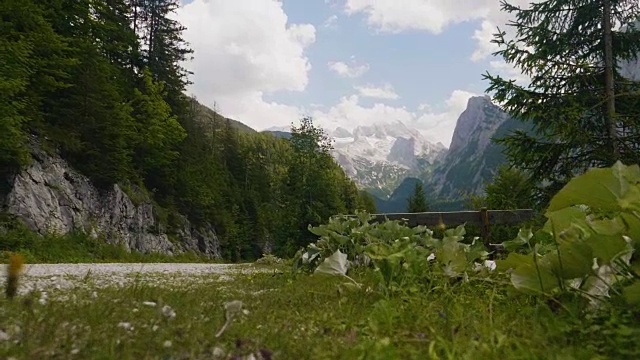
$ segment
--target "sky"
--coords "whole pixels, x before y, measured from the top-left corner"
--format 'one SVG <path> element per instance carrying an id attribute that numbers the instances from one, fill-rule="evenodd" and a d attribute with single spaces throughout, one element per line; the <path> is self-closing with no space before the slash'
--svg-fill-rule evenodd
<path id="1" fill-rule="evenodd" d="M 287 126 L 305 116 L 311 116 L 315 124 L 330 129 L 340 126 L 350 129 L 360 125 L 400 121 L 421 131 L 428 139 L 449 146 L 458 116 L 465 110 L 469 97 L 483 95 L 489 83 L 481 78 L 487 72 L 517 79 L 523 77 L 499 58 L 490 54 L 498 49 L 490 42 L 499 25 L 502 31 L 511 15 L 500 11 L 500 0 L 184 0 L 174 17 L 186 27 L 183 36 L 194 51 L 194 59 L 184 65 L 194 73 L 187 92 L 209 107 L 215 107 L 223 115 L 242 122 L 258 130 Z M 516 4 L 527 4 L 532 0 L 511 0 Z"/>

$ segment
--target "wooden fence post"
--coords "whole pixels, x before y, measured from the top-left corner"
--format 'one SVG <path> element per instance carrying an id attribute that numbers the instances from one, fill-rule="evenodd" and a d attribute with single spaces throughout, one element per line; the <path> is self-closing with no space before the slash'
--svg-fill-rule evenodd
<path id="1" fill-rule="evenodd" d="M 486 207 L 482 207 L 480 211 L 481 223 L 481 235 L 484 245 L 487 250 L 487 251 L 491 252 L 491 247 L 489 239 L 489 223 L 488 210 Z"/>

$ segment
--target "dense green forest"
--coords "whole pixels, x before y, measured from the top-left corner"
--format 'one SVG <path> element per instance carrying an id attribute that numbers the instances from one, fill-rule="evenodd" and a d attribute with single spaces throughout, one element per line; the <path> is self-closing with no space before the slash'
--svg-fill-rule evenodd
<path id="1" fill-rule="evenodd" d="M 292 139 L 285 140 L 251 131 L 203 107 L 196 101 L 183 95 L 191 74 L 181 65 L 193 54 L 182 37 L 183 26 L 170 18 L 179 5 L 179 0 L 4 0 L 0 5 L 0 94 L 0 179 L 30 164 L 30 142 L 61 155 L 103 190 L 115 183 L 138 186 L 147 190 L 157 204 L 159 218 L 171 229 L 179 225 L 176 213 L 184 213 L 195 224 L 211 223 L 220 235 L 224 259 L 233 260 L 256 258 L 267 243 L 277 255 L 290 255 L 311 239 L 307 226 L 321 224 L 332 215 L 371 208 L 372 202 L 360 193 L 329 154 L 330 142 L 310 119 L 302 119 L 300 126 L 292 128 Z"/>

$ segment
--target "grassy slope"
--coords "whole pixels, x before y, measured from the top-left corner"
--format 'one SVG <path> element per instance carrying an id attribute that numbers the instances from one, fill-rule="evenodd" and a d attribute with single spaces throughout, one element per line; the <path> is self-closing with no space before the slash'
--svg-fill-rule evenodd
<path id="1" fill-rule="evenodd" d="M 291 274 L 274 269 L 262 274 L 239 275 L 232 281 L 222 282 L 213 277 L 172 284 L 170 280 L 154 282 L 140 281 L 123 289 L 111 288 L 94 289 L 87 279 L 78 279 L 79 288 L 69 292 L 50 290 L 47 304 L 40 304 L 36 293 L 27 301 L 8 301 L 0 298 L 0 328 L 13 339 L 20 339 L 19 344 L 12 341 L 0 341 L 0 357 L 33 358 L 133 359 L 211 359 L 222 350 L 227 358 L 267 349 L 275 359 L 553 359 L 626 358 L 631 353 L 640 354 L 639 329 L 626 326 L 607 313 L 606 321 L 591 320 L 549 306 L 543 301 L 511 291 L 501 280 L 451 284 L 446 282 L 430 284 L 428 292 L 399 294 L 387 299 L 374 290 L 337 290 L 343 279 Z M 249 312 L 238 316 L 219 339 L 214 336 L 225 321 L 222 305 L 230 300 L 241 300 Z M 352 275 L 367 287 L 372 286 L 371 272 Z M 176 317 L 170 320 L 160 310 L 165 303 L 175 311 Z M 143 301 L 155 301 L 157 306 L 144 306 Z"/>

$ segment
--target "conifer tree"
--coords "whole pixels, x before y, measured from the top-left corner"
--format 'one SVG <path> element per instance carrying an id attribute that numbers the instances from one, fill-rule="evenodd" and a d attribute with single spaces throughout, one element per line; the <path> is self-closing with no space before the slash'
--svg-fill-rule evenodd
<path id="1" fill-rule="evenodd" d="M 146 0 L 137 2 L 138 7 L 135 11 L 136 19 L 141 23 L 135 26 L 142 34 L 144 60 L 146 65 L 151 71 L 156 81 L 161 81 L 166 84 L 167 92 L 166 99 L 174 111 L 174 113 L 179 115 L 185 111 L 188 104 L 183 92 L 190 82 L 188 77 L 191 73 L 183 67 L 182 62 L 188 59 L 193 52 L 182 37 L 182 33 L 186 28 L 170 16 L 180 7 L 180 0 Z"/>
<path id="2" fill-rule="evenodd" d="M 640 54 L 640 32 L 619 27 L 631 25 L 640 15 L 638 2 L 630 0 L 546 0 L 529 4 L 528 8 L 517 7 L 503 0 L 502 10 L 516 15 L 516 20 L 509 25 L 515 27 L 516 37 L 507 41 L 504 31 L 496 34 L 494 41 L 501 48 L 496 54 L 531 78 L 529 86 L 518 85 L 514 81 L 486 73 L 490 84 L 488 90 L 510 115 L 533 125 L 534 134 L 518 131 L 498 141 L 505 146 L 505 152 L 511 163 L 530 173 L 534 181 L 545 184 L 546 197 L 551 195 L 572 177 L 591 167 L 611 166 L 617 159 L 627 163 L 637 163 L 640 159 L 640 117 L 638 84 L 621 77 L 616 64 Z"/>
<path id="3" fill-rule="evenodd" d="M 412 213 L 425 212 L 429 210 L 427 204 L 423 185 L 421 181 L 417 181 L 415 185 L 413 194 L 409 197 L 407 201 L 408 201 L 407 212 Z"/>

